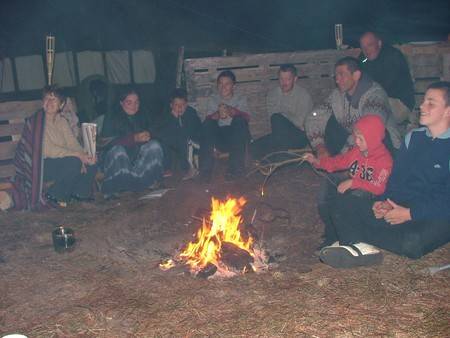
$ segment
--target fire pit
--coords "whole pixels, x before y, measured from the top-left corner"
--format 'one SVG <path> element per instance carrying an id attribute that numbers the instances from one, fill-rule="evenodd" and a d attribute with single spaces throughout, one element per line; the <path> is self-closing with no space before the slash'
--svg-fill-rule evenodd
<path id="1" fill-rule="evenodd" d="M 179 264 L 184 264 L 188 266 L 191 273 L 201 278 L 216 277 L 230 277 L 247 272 L 261 272 L 267 270 L 268 266 L 267 261 L 267 256 L 260 246 L 255 241 L 254 237 L 248 226 L 245 227 L 241 214 L 246 201 L 243 197 L 237 198 L 228 197 L 224 202 L 212 197 L 211 210 L 209 218 L 204 217 L 200 228 L 197 233 L 195 240 L 187 244 L 185 248 L 174 257 L 176 258 L 167 260 L 159 265 L 162 270 L 167 270 Z"/>

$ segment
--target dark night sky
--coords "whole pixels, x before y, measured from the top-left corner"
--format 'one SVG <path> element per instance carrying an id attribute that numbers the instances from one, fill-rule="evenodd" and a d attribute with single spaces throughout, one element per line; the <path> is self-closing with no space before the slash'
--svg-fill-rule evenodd
<path id="1" fill-rule="evenodd" d="M 345 43 L 355 45 L 359 34 L 366 28 L 378 29 L 390 42 L 399 42 L 446 39 L 450 29 L 450 0 L 406 1 L 382 0 L 373 1 L 363 0 L 288 0 L 281 1 L 251 0 L 229 0 L 225 1 L 203 0 L 155 0 L 151 1 L 135 0 L 39 0 L 2 0 L 0 16 L 0 52 L 4 55 L 18 55 L 42 52 L 44 35 L 49 31 L 56 35 L 59 50 L 137 48 L 157 46 L 168 49 L 176 49 L 180 44 L 193 51 L 219 51 L 225 48 L 232 51 L 274 51 L 330 48 L 334 47 L 333 28 L 335 23 L 343 23 Z"/>

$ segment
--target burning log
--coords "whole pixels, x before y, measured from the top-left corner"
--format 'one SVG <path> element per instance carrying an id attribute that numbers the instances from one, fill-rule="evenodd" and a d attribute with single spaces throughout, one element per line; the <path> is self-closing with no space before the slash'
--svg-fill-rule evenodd
<path id="1" fill-rule="evenodd" d="M 260 236 L 258 229 L 252 224 L 254 223 L 250 223 L 245 225 L 245 230 L 247 234 L 247 237 L 251 237 L 255 240 L 258 240 Z"/>
<path id="2" fill-rule="evenodd" d="M 183 250 L 177 254 L 176 261 L 184 264 L 189 267 L 191 274 L 195 274 L 199 278 L 208 278 L 212 276 L 230 277 L 240 273 L 251 271 L 259 272 L 267 268 L 265 253 L 259 245 L 255 245 L 254 241 L 258 231 L 253 225 L 256 215 L 255 210 L 250 224 L 244 225 L 241 214 L 246 201 L 243 197 L 239 198 L 228 197 L 224 202 L 212 197 L 211 212 L 199 211 L 193 218 L 199 218 L 203 214 L 209 214 L 209 219 L 202 217 L 202 225 L 198 230 L 195 239 L 187 244 Z M 174 266 L 173 260 L 167 260 L 158 265 L 161 270 L 168 270 Z"/>
<path id="3" fill-rule="evenodd" d="M 206 279 L 210 276 L 214 275 L 215 274 L 217 270 L 217 266 L 211 263 L 208 263 L 206 266 L 197 273 L 196 277 L 204 279 Z"/>
<path id="4" fill-rule="evenodd" d="M 227 242 L 223 242 L 222 245 L 220 255 L 222 263 L 231 268 L 238 271 L 253 271 L 251 264 L 255 261 L 248 251 L 240 248 L 234 244 Z"/>

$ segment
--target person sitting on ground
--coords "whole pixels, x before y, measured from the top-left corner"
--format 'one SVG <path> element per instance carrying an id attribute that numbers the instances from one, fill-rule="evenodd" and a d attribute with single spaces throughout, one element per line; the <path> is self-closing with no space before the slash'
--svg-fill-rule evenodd
<path id="1" fill-rule="evenodd" d="M 370 114 L 377 115 L 381 117 L 389 134 L 384 141 L 390 151 L 391 145 L 400 144 L 400 136 L 396 128 L 387 124 L 393 120 L 389 118 L 391 113 L 387 95 L 381 86 L 371 80 L 366 74 L 361 71 L 358 60 L 351 57 L 344 57 L 335 64 L 335 78 L 337 86 L 323 104 L 314 109 L 305 121 L 305 129 L 311 145 L 319 158 L 324 156 L 335 155 L 347 149 L 353 145 L 353 139 L 350 134 L 356 122 L 363 116 Z M 329 182 L 330 180 L 339 185 L 341 179 L 346 179 L 339 173 L 329 175 L 329 180 L 322 181 L 318 197 L 318 209 L 320 217 L 325 224 L 331 223 L 330 216 L 330 204 L 334 199 L 336 192 L 335 186 Z"/>
<path id="2" fill-rule="evenodd" d="M 153 139 L 152 135 L 149 131 L 149 118 L 140 109 L 140 102 L 138 93 L 133 89 L 127 89 L 119 98 L 120 107 L 111 115 L 105 118 L 103 129 L 103 137 L 112 137 L 114 138 L 105 150 L 104 161 L 104 172 L 105 176 L 102 186 L 102 192 L 107 199 L 117 197 L 117 194 L 122 191 L 141 191 L 152 186 L 154 184 L 161 181 L 163 170 L 163 151 L 159 142 Z"/>
<path id="3" fill-rule="evenodd" d="M 415 102 L 414 91 L 414 87 L 407 61 L 401 51 L 385 43 L 375 32 L 367 31 L 360 38 L 361 53 L 359 57 L 361 69 L 369 75 L 375 81 L 381 85 L 389 97 L 389 103 L 392 110 L 392 116 L 402 137 L 411 130 L 418 127 L 418 115 L 414 110 Z"/>
<path id="4" fill-rule="evenodd" d="M 381 262 L 382 258 L 381 252 L 376 247 L 415 259 L 419 258 L 450 241 L 450 82 L 436 82 L 429 86 L 421 105 L 420 124 L 424 127 L 413 130 L 407 135 L 401 148 L 395 159 L 392 173 L 385 192 L 376 202 L 370 199 L 356 199 L 350 195 L 343 195 L 338 197 L 332 216 L 339 242 L 322 249 L 320 257 L 323 262 L 334 267 L 350 267 L 374 264 Z"/>
<path id="5" fill-rule="evenodd" d="M 96 158 L 88 155 L 81 146 L 75 137 L 66 119 L 61 114 L 66 99 L 61 90 L 54 86 L 44 88 L 43 97 L 43 109 L 39 111 L 26 120 L 21 139 L 17 147 L 14 162 L 16 170 L 16 175 L 13 179 L 13 188 L 10 192 L 15 209 L 38 209 L 49 203 L 56 206 L 64 206 L 72 200 L 85 201 L 93 201 L 92 192 L 93 182 L 97 169 L 96 164 Z M 46 194 L 43 194 L 43 186 L 44 182 L 52 182 Z"/>
<path id="6" fill-rule="evenodd" d="M 328 172 L 334 172 L 347 169 L 350 177 L 344 180 L 337 186 L 337 190 L 334 196 L 335 199 L 338 193 L 342 194 L 350 191 L 353 195 L 371 198 L 380 195 L 384 192 L 388 178 L 391 172 L 393 160 L 390 153 L 382 142 L 385 136 L 385 127 L 381 118 L 376 115 L 366 115 L 356 122 L 353 131 L 353 135 L 355 146 L 345 153 L 332 157 L 324 156 L 319 159 L 310 153 L 304 155 L 305 160 L 313 165 L 317 168 L 326 170 Z M 328 222 L 325 225 L 324 240 L 322 247 L 334 243 L 337 239 L 337 235 L 333 225 Z M 333 203 L 329 203 L 329 207 L 333 208 Z"/>
<path id="7" fill-rule="evenodd" d="M 264 136 L 252 143 L 251 149 L 253 157 L 259 158 L 271 152 L 286 150 L 293 148 L 304 148 L 308 143 L 308 139 L 304 130 L 304 124 L 306 116 L 310 113 L 313 107 L 313 102 L 311 96 L 308 91 L 297 83 L 298 78 L 295 66 L 291 64 L 280 65 L 278 73 L 278 85 L 269 91 L 266 100 L 267 110 L 270 116 L 271 130 L 271 134 Z"/>
<path id="8" fill-rule="evenodd" d="M 200 147 L 200 155 L 199 162 L 201 179 L 208 182 L 211 178 L 214 165 L 214 146 L 223 151 L 228 151 L 230 154 L 227 172 L 225 178 L 230 181 L 243 175 L 245 170 L 245 155 L 247 145 L 250 139 L 250 135 L 248 123 L 251 115 L 247 112 L 247 101 L 245 97 L 235 93 L 234 89 L 236 78 L 233 72 L 229 70 L 224 70 L 219 75 L 217 79 L 217 85 L 218 93 L 209 97 L 207 102 L 206 111 L 206 118 L 202 127 L 202 137 Z"/>
<path id="9" fill-rule="evenodd" d="M 172 91 L 170 98 L 170 113 L 165 114 L 164 120 L 157 132 L 164 151 L 164 165 L 166 172 L 174 170 L 172 160 L 176 159 L 180 168 L 184 173 L 184 179 L 188 179 L 192 178 L 197 174 L 197 170 L 188 162 L 188 143 L 191 141 L 199 144 L 200 140 L 202 124 L 195 109 L 188 105 L 187 98 L 187 92 L 183 89 L 177 88 Z"/>

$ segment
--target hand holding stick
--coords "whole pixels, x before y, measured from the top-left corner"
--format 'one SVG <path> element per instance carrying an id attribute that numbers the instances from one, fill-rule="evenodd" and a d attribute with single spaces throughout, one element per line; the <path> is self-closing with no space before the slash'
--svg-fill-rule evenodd
<path id="1" fill-rule="evenodd" d="M 306 153 L 303 155 L 303 159 L 309 163 L 313 165 L 317 165 L 319 162 L 318 158 L 311 153 Z"/>

